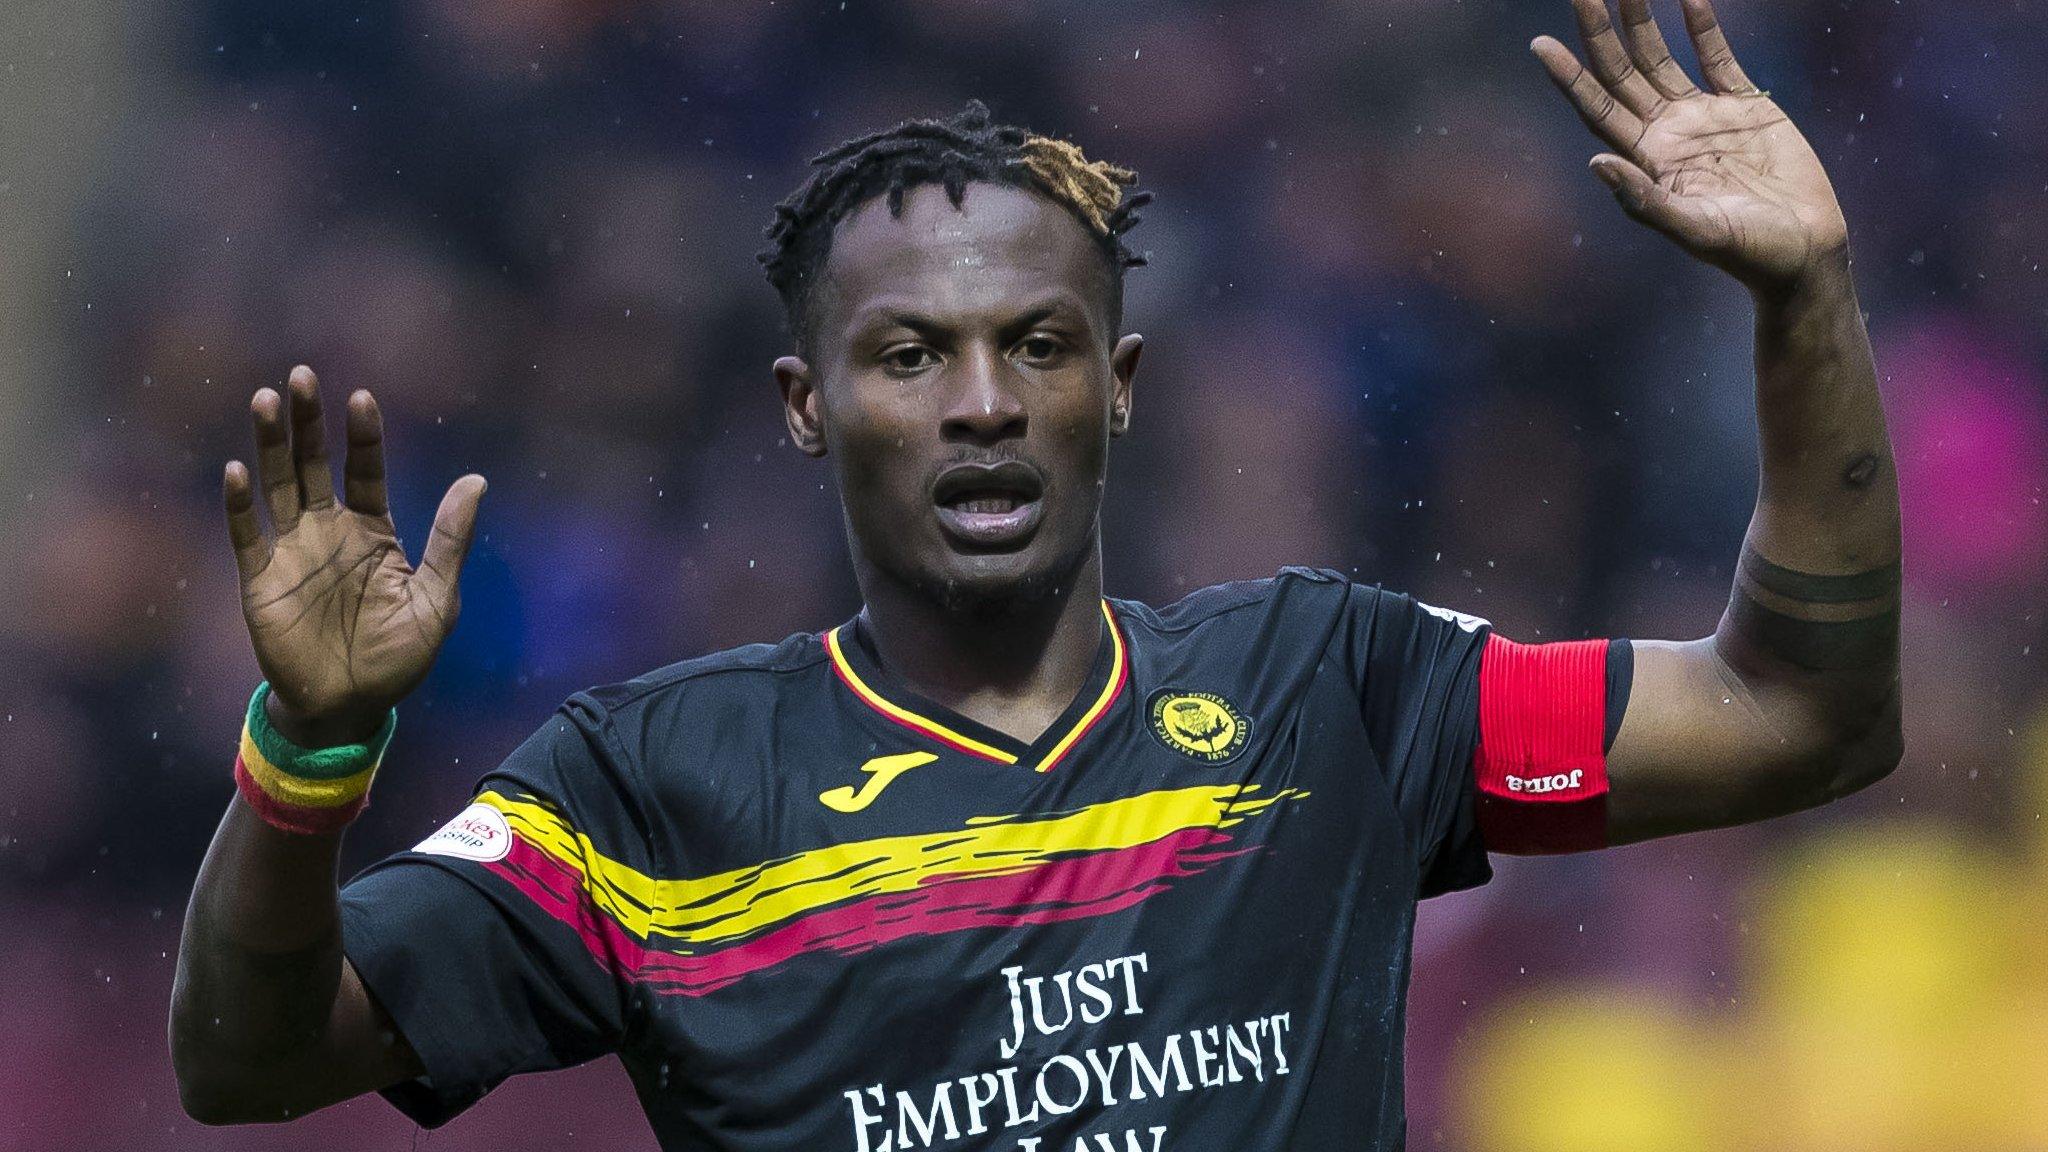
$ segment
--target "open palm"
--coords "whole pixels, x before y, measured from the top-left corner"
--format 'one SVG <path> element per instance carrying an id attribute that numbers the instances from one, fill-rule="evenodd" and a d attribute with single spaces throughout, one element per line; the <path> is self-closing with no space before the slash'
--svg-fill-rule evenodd
<path id="1" fill-rule="evenodd" d="M 260 667 L 282 704 L 303 717 L 333 718 L 380 714 L 422 681 L 459 609 L 458 575 L 472 535 L 484 480 L 473 474 L 458 479 L 443 499 L 418 570 L 409 565 L 390 517 L 385 484 L 381 414 L 370 392 L 357 391 L 348 404 L 343 500 L 337 500 L 325 446 L 318 382 L 309 368 L 299 367 L 291 374 L 289 410 L 275 389 L 260 389 L 250 403 L 258 450 L 258 481 L 275 535 L 262 532 L 250 472 L 237 460 L 226 465 L 223 494 L 240 577 L 244 613 Z"/>
<path id="2" fill-rule="evenodd" d="M 1703 90 L 1675 62 L 1645 0 L 1619 0 L 1623 34 L 1618 35 L 1603 0 L 1572 0 L 1589 65 L 1552 37 L 1538 37 L 1531 48 L 1592 130 L 1615 151 L 1594 157 L 1591 165 L 1631 215 L 1671 237 L 1689 251 L 1759 288 L 1791 280 L 1818 258 L 1845 248 L 1847 228 L 1828 178 L 1811 147 L 1774 101 L 1749 80 L 1732 53 L 1709 0 L 1683 0 L 1685 20 L 1707 86 Z"/>

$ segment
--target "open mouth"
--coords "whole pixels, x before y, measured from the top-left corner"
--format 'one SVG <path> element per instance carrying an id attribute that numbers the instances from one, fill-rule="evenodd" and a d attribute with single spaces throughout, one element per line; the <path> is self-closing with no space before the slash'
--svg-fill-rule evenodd
<path id="1" fill-rule="evenodd" d="M 933 499 L 942 529 L 959 542 L 979 549 L 998 549 L 1019 546 L 1034 533 L 1042 516 L 1043 483 L 1037 470 L 1021 462 L 1009 461 L 994 466 L 965 464 L 946 469 L 934 484 Z"/>

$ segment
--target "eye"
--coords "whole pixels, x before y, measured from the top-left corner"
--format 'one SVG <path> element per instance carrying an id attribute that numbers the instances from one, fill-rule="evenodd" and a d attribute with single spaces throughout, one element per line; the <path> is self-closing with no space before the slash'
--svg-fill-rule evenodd
<path id="1" fill-rule="evenodd" d="M 899 344 L 884 350 L 881 355 L 882 364 L 886 370 L 895 375 L 912 375 L 934 366 L 939 362 L 936 356 L 928 347 L 916 344 Z"/>
<path id="2" fill-rule="evenodd" d="M 1016 354 L 1019 358 L 1032 363 L 1044 363 L 1053 359 L 1062 351 L 1062 343 L 1055 337 L 1041 332 L 1026 337 L 1016 345 Z"/>

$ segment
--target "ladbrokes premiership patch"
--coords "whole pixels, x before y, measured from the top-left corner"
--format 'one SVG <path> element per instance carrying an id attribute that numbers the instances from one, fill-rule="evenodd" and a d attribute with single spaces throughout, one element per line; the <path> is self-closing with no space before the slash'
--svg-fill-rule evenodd
<path id="1" fill-rule="evenodd" d="M 1234 758 L 1244 747 L 1250 733 L 1250 721 L 1222 697 L 1213 693 L 1164 688 L 1153 692 L 1146 705 L 1152 733 L 1167 747 L 1204 763 L 1219 764 Z"/>
<path id="2" fill-rule="evenodd" d="M 510 851 L 512 839 L 504 814 L 493 806 L 479 802 L 471 805 L 414 848 L 415 852 L 453 857 L 487 863 L 503 860 Z"/>

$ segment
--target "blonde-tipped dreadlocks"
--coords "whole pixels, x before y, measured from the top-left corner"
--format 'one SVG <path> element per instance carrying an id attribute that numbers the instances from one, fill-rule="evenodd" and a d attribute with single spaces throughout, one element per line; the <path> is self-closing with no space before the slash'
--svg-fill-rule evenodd
<path id="1" fill-rule="evenodd" d="M 1079 147 L 1071 142 L 1040 136 L 1029 136 L 1023 141 L 1021 162 L 1044 189 L 1081 214 L 1095 232 L 1112 236 L 1110 220 L 1124 205 L 1124 188 L 1137 182 L 1135 173 L 1105 161 L 1089 161 Z"/>
<path id="2" fill-rule="evenodd" d="M 759 255 L 770 281 L 782 299 L 791 329 L 801 343 L 806 339 L 805 315 L 812 287 L 830 249 L 833 228 L 853 210 L 877 195 L 884 196 L 892 216 L 901 214 L 905 191 L 920 184 L 940 184 L 955 207 L 961 206 L 968 183 L 989 182 L 1027 188 L 1047 196 L 1075 213 L 1098 242 L 1112 270 L 1111 327 L 1120 325 L 1123 271 L 1145 262 L 1122 242 L 1123 234 L 1139 222 L 1136 210 L 1151 200 L 1150 193 L 1129 191 L 1136 174 L 1104 161 L 1092 161 L 1073 143 L 1028 133 L 1021 127 L 994 123 L 988 108 L 977 99 L 946 120 L 916 119 L 844 143 L 814 158 L 811 178 L 777 206 L 766 236 L 770 246 Z"/>

